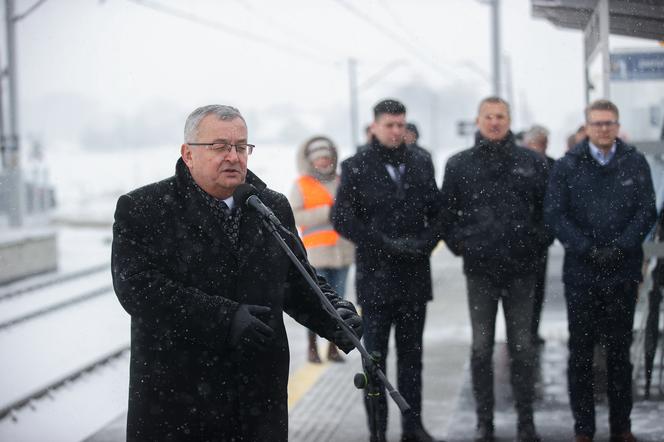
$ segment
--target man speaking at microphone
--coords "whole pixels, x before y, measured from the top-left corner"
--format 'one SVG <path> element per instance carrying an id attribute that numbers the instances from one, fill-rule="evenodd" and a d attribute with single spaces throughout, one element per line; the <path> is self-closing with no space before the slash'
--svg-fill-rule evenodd
<path id="1" fill-rule="evenodd" d="M 114 288 L 122 307 L 131 315 L 131 352 L 127 441 L 286 441 L 288 432 L 287 387 L 289 367 L 289 348 L 282 316 L 283 311 L 349 353 L 354 347 L 349 340 L 261 221 L 263 216 L 253 208 L 233 200 L 233 193 L 244 182 L 256 187 L 256 197 L 269 207 L 284 227 L 296 235 L 293 214 L 285 196 L 269 189 L 246 165 L 254 146 L 248 143 L 247 123 L 236 108 L 213 104 L 192 111 L 185 124 L 184 140 L 174 176 L 123 195 L 118 199 L 113 230 L 112 269 Z M 323 278 L 316 277 L 318 285 L 348 326 L 361 336 L 361 322 L 353 305 L 337 296 Z M 285 237 L 289 246 L 302 259 L 295 237 Z"/>

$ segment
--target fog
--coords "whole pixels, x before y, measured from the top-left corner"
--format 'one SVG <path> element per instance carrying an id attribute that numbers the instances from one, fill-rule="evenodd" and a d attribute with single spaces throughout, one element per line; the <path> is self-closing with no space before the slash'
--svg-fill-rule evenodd
<path id="1" fill-rule="evenodd" d="M 478 1 L 462 0 L 397 2 L 393 0 L 372 0 L 360 4 L 339 0 L 289 0 L 281 2 L 237 1 L 108 1 L 70 0 L 46 2 L 17 24 L 17 45 L 20 122 L 25 144 L 38 139 L 47 150 L 74 145 L 92 149 L 135 148 L 181 142 L 181 127 L 188 112 L 200 105 L 214 102 L 235 105 L 248 117 L 251 138 L 256 142 L 298 143 L 313 133 L 326 133 L 347 149 L 351 146 L 348 59 L 356 58 L 359 89 L 359 129 L 370 121 L 372 104 L 389 95 L 405 102 L 409 118 L 419 124 L 424 146 L 441 151 L 465 147 L 470 141 L 456 134 L 456 121 L 474 119 L 477 101 L 491 92 L 490 55 L 490 7 Z M 544 20 L 531 18 L 529 0 L 507 0 L 502 2 L 503 95 L 513 103 L 513 128 L 518 130 L 536 122 L 552 129 L 551 155 L 560 156 L 565 138 L 581 121 L 583 104 L 582 35 L 577 31 L 557 29 Z M 613 47 L 657 44 L 626 38 L 611 38 Z M 17 0 L 17 13 L 27 10 L 34 2 Z"/>

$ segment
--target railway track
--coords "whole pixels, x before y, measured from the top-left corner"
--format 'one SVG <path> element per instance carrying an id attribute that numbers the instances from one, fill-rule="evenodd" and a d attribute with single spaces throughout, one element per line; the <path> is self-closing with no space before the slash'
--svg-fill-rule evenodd
<path id="1" fill-rule="evenodd" d="M 63 308 L 67 308 L 77 303 L 84 302 L 113 290 L 108 265 L 103 265 L 51 279 L 47 281 L 42 280 L 32 284 L 26 284 L 22 287 L 4 291 L 4 296 L 0 297 L 0 331 L 25 321 L 37 318 Z"/>
<path id="2" fill-rule="evenodd" d="M 126 387 L 117 392 L 118 383 L 126 384 L 128 373 L 129 345 L 129 317 L 120 306 L 113 292 L 108 263 L 63 275 L 51 275 L 0 288 L 0 383 L 0 440 L 44 440 L 43 429 L 61 425 L 59 421 L 71 423 L 71 405 L 98 410 L 90 419 L 88 431 L 96 430 L 126 407 Z M 80 433 L 87 425 L 77 425 L 70 429 L 63 427 L 61 434 L 70 434 L 73 440 L 82 440 L 87 434 Z M 104 395 L 117 398 L 109 404 L 99 399 Z M 41 435 L 33 428 L 43 424 Z"/>
<path id="3" fill-rule="evenodd" d="M 36 387 L 35 390 L 28 393 L 12 402 L 3 404 L 0 410 L 0 421 L 9 415 L 14 421 L 18 420 L 18 416 L 16 412 L 22 408 L 29 405 L 33 410 L 37 401 L 47 396 L 53 399 L 53 393 L 62 387 L 84 376 L 102 368 L 114 360 L 125 358 L 128 356 L 130 347 L 128 345 L 124 345 L 119 348 L 101 356 L 96 360 L 83 367 L 73 369 L 70 373 L 65 373 L 59 378 L 46 385 Z"/>
<path id="4" fill-rule="evenodd" d="M 49 286 L 52 286 L 99 272 L 110 271 L 110 264 L 108 262 L 82 269 L 64 273 L 56 272 L 39 275 L 26 279 L 0 286 L 0 302 L 22 295 L 31 293 Z"/>

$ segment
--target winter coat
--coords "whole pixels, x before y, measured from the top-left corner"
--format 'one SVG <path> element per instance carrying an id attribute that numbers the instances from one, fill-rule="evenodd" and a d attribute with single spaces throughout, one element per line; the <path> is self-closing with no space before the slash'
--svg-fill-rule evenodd
<path id="1" fill-rule="evenodd" d="M 334 245 L 329 245 L 307 248 L 307 252 L 310 263 L 317 268 L 342 268 L 351 265 L 354 259 L 354 245 L 342 237 L 340 237 Z M 323 205 L 311 208 L 304 208 L 304 198 L 301 187 L 295 182 L 289 194 L 289 198 L 297 225 L 316 228 L 328 225 L 332 228 L 330 216 L 332 205 Z M 333 197 L 336 195 L 340 180 L 336 172 L 338 153 L 335 146 L 331 145 L 334 155 L 333 161 L 335 173 L 328 177 L 320 177 L 311 163 L 307 158 L 305 152 L 308 143 L 304 143 L 298 150 L 296 159 L 298 171 L 302 176 L 314 177 Z"/>
<path id="2" fill-rule="evenodd" d="M 289 369 L 289 348 L 282 316 L 283 311 L 327 339 L 332 339 L 336 324 L 323 310 L 315 295 L 262 224 L 257 212 L 241 208 L 238 250 L 233 247 L 215 211 L 196 187 L 186 166 L 180 158 L 173 177 L 135 190 L 119 198 L 113 227 L 112 268 L 114 288 L 121 304 L 131 316 L 131 353 L 127 441 L 287 441 L 287 384 Z M 257 304 L 271 307 L 272 311 L 263 318 L 275 331 L 276 338 L 265 352 L 239 351 L 229 344 L 230 325 L 239 304 Z M 292 212 L 284 196 L 267 188 L 263 182 L 249 171 L 246 180 L 259 190 L 259 197 L 291 232 L 296 232 Z M 354 309 L 350 303 L 336 296 L 322 279 L 320 284 L 333 305 Z"/>
<path id="3" fill-rule="evenodd" d="M 537 257 L 553 240 L 543 224 L 543 204 L 548 172 L 544 157 L 530 150 L 517 146 L 511 133 L 501 142 L 493 143 L 478 136 L 476 145 L 453 156 L 447 162 L 441 192 L 442 206 L 444 213 L 444 227 L 443 236 L 452 253 L 463 256 L 465 274 L 484 275 L 500 287 L 514 278 L 535 272 Z"/>
<path id="4" fill-rule="evenodd" d="M 392 179 L 382 159 L 380 149 L 386 149 L 374 139 L 372 146 L 342 162 L 341 180 L 332 214 L 333 224 L 336 230 L 356 245 L 356 286 L 358 303 L 363 306 L 381 306 L 399 302 L 426 302 L 432 299 L 430 261 L 430 254 L 438 240 L 437 231 L 434 227 L 438 213 L 438 194 L 431 159 L 420 152 L 402 145 L 404 152 L 405 168 L 401 189 Z M 385 238 L 410 238 L 418 241 L 421 254 L 417 256 L 392 252 L 386 244 Z"/>
<path id="5" fill-rule="evenodd" d="M 606 166 L 602 166 L 590 155 L 588 139 L 576 146 L 554 164 L 546 198 L 546 217 L 557 237 L 566 249 L 563 274 L 564 282 L 573 286 L 610 285 L 628 281 L 641 281 L 641 267 L 643 258 L 642 243 L 656 220 L 655 199 L 650 169 L 643 155 L 633 147 L 617 138 L 615 155 Z M 621 250 L 622 258 L 615 265 L 600 267 L 590 257 L 593 247 L 615 246 Z"/>

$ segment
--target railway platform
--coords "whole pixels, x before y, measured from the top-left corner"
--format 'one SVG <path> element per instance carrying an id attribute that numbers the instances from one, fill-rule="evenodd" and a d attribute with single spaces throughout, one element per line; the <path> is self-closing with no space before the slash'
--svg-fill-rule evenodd
<path id="1" fill-rule="evenodd" d="M 451 442 L 472 442 L 475 419 L 468 363 L 470 335 L 465 297 L 465 286 L 460 260 L 440 246 L 433 258 L 435 297 L 429 308 L 425 335 L 423 405 L 425 426 L 435 436 Z M 290 384 L 290 440 L 295 442 L 322 441 L 360 442 L 369 440 L 361 393 L 353 387 L 353 375 L 362 367 L 358 352 L 351 353 L 344 364 L 328 363 L 320 366 L 304 363 L 305 336 L 294 328 L 295 335 L 291 337 L 293 371 Z M 549 271 L 547 298 L 542 328 L 546 343 L 540 348 L 536 411 L 536 422 L 543 441 L 558 442 L 573 440 L 573 422 L 569 406 L 566 382 L 567 347 L 566 315 L 561 282 L 562 248 L 552 248 Z M 496 398 L 496 435 L 499 442 L 514 441 L 516 434 L 516 422 L 510 385 L 507 347 L 504 340 L 504 323 L 499 321 L 494 357 Z M 649 401 L 642 398 L 643 381 L 639 379 L 632 418 L 634 431 L 641 442 L 664 442 L 664 388 L 655 381 Z M 106 427 L 85 442 L 119 442 L 124 434 L 124 413 Z M 603 391 L 597 390 L 597 441 L 608 440 L 608 411 Z M 388 440 L 397 442 L 400 437 L 398 409 L 390 402 Z M 392 347 L 388 367 L 388 375 L 394 383 L 395 359 Z"/>
<path id="2" fill-rule="evenodd" d="M 33 318 L 0 329 L 0 352 L 3 356 L 0 372 L 4 412 L 0 419 L 0 441 L 58 441 L 117 442 L 125 440 L 124 429 L 127 403 L 129 318 L 120 307 L 112 291 L 103 291 L 108 281 L 93 269 L 99 262 L 87 262 L 92 273 L 78 283 L 102 290 L 102 294 L 55 310 L 38 320 Z M 452 256 L 441 244 L 433 256 L 434 300 L 429 306 L 424 338 L 423 422 L 435 437 L 456 442 L 471 441 L 475 423 L 468 365 L 470 341 L 470 331 L 461 259 Z M 289 393 L 290 441 L 334 441 L 353 442 L 368 441 L 368 433 L 361 393 L 353 387 L 353 375 L 361 369 L 359 354 L 355 351 L 346 356 L 346 363 L 309 364 L 306 360 L 306 330 L 287 317 L 291 354 Z M 535 422 L 544 441 L 571 441 L 574 433 L 566 386 L 567 326 L 561 279 L 562 249 L 556 245 L 551 249 L 546 302 L 540 329 L 546 342 L 540 349 Z M 644 442 L 664 441 L 664 387 L 659 381 L 662 368 L 658 353 L 650 399 L 643 398 L 643 374 L 637 378 L 635 403 L 632 415 L 634 433 Z M 504 341 L 504 321 L 498 320 L 494 357 L 496 386 L 496 432 L 499 442 L 515 440 L 515 416 L 509 383 L 508 355 Z M 596 441 L 608 440 L 608 422 L 605 396 L 597 391 L 598 429 Z M 388 440 L 397 442 L 400 437 L 398 410 L 390 400 Z M 103 258 L 108 250 L 108 234 L 96 237 L 89 232 L 84 243 L 90 252 L 90 241 L 99 241 L 96 256 Z M 388 361 L 388 377 L 395 382 L 395 350 L 392 345 Z M 12 392 L 16 407 L 7 409 L 7 392 Z M 640 303 L 635 324 L 639 324 L 643 309 Z M 16 339 L 29 343 L 22 346 Z"/>

